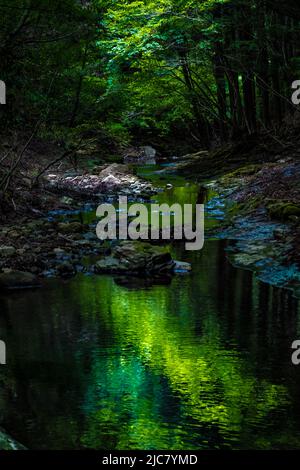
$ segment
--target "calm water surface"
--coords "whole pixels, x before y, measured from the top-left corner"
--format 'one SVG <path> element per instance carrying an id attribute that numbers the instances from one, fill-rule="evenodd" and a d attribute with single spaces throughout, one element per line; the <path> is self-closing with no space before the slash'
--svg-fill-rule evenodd
<path id="1" fill-rule="evenodd" d="M 163 285 L 147 285 L 143 282 L 126 284 L 120 279 L 80 275 L 69 281 L 48 280 L 45 289 L 0 296 L 0 337 L 7 343 L 8 365 L 0 369 L 0 422 L 12 436 L 31 449 L 243 449 L 300 448 L 300 368 L 291 364 L 291 342 L 300 337 L 300 306 L 288 291 L 272 287 L 257 281 L 251 272 L 233 268 L 225 258 L 226 241 L 209 240 L 201 252 L 186 252 L 181 245 L 175 249 L 177 258 L 192 262 L 193 270 L 190 275 L 179 275 Z M 198 196 L 194 186 L 185 186 L 180 181 L 170 194 L 186 203 Z"/>

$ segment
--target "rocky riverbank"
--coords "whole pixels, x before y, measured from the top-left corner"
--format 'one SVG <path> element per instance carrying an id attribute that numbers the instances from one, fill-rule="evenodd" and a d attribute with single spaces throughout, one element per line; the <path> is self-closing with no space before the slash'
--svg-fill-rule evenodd
<path id="1" fill-rule="evenodd" d="M 218 229 L 217 237 L 234 241 L 227 250 L 229 260 L 236 266 L 253 270 L 259 279 L 270 284 L 291 289 L 296 297 L 300 297 L 300 257 L 299 253 L 300 235 L 300 163 L 292 158 L 275 162 L 245 166 L 227 174 L 210 184 L 222 197 L 227 208 L 225 219 L 222 227 Z"/>
<path id="2" fill-rule="evenodd" d="M 49 190 L 83 198 L 84 199 L 97 199 L 105 197 L 108 195 L 123 195 L 131 197 L 138 197 L 147 198 L 157 192 L 151 184 L 135 176 L 128 165 L 115 163 L 110 165 L 104 165 L 93 169 L 93 173 L 69 174 L 48 174 L 44 180 L 45 187 Z"/>
<path id="3" fill-rule="evenodd" d="M 9 223 L 0 228 L 0 289 L 36 288 L 42 286 L 42 278 L 53 277 L 70 278 L 79 272 L 101 274 L 105 273 L 152 276 L 189 271 L 190 267 L 185 263 L 176 262 L 158 246 L 136 243 L 123 243 L 119 250 L 110 243 L 97 239 L 96 230 L 97 220 L 95 216 L 96 202 L 111 202 L 121 195 L 127 195 L 130 201 L 144 201 L 159 190 L 150 183 L 134 175 L 126 164 L 106 165 L 93 174 L 85 173 L 81 175 L 72 176 L 68 173 L 46 175 L 43 186 L 57 197 L 55 209 L 42 214 L 36 213 L 34 219 L 25 216 L 17 223 Z"/>

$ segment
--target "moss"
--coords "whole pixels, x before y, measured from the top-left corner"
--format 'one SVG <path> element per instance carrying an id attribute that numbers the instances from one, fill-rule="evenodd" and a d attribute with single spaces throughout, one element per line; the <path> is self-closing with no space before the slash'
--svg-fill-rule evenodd
<path id="1" fill-rule="evenodd" d="M 268 212 L 270 216 L 272 219 L 287 220 L 293 220 L 295 216 L 300 216 L 300 206 L 297 204 L 291 202 L 281 201 L 279 202 L 269 202 L 267 205 Z"/>
<path id="2" fill-rule="evenodd" d="M 231 203 L 229 207 L 227 208 L 226 213 L 226 221 L 228 222 L 234 218 L 242 213 L 244 208 L 244 204 L 238 203 Z"/>
<path id="3" fill-rule="evenodd" d="M 245 204 L 244 206 L 245 208 L 245 212 L 251 212 L 255 210 L 260 206 L 262 205 L 263 201 L 263 199 L 261 195 L 257 195 L 250 198 L 249 199 Z"/>
<path id="4" fill-rule="evenodd" d="M 247 202 L 243 203 L 236 203 L 231 206 L 228 211 L 229 220 L 239 215 L 245 215 L 255 211 L 258 207 L 262 206 L 266 206 L 266 207 L 271 219 L 286 221 L 298 222 L 300 215 L 300 205 L 291 202 L 281 201 L 271 201 L 266 204 L 262 196 L 258 195 L 250 198 Z"/>
<path id="5" fill-rule="evenodd" d="M 246 165 L 239 168 L 231 172 L 226 174 L 222 179 L 225 181 L 230 180 L 230 179 L 245 176 L 250 176 L 255 174 L 259 171 L 261 170 L 262 166 L 261 164 L 249 164 L 251 165 Z"/>
<path id="6" fill-rule="evenodd" d="M 250 198 L 247 202 L 239 203 L 233 202 L 228 208 L 226 212 L 226 220 L 227 222 L 232 220 L 233 219 L 237 216 L 241 216 L 246 215 L 254 211 L 261 205 L 263 201 L 261 196 L 257 196 Z"/>

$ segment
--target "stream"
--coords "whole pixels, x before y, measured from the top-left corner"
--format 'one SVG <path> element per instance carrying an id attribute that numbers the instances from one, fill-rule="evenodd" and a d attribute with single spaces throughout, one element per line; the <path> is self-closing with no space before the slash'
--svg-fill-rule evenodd
<path id="1" fill-rule="evenodd" d="M 192 273 L 176 275 L 164 284 L 157 285 L 136 280 L 126 283 L 112 277 L 80 274 L 69 280 L 48 279 L 43 289 L 18 292 L 0 296 L 1 311 L 0 322 L 1 339 L 7 343 L 7 365 L 0 368 L 0 423 L 10 435 L 30 449 L 177 449 L 300 449 L 300 368 L 291 363 L 291 343 L 300 337 L 300 305 L 290 292 L 258 281 L 251 271 L 234 268 L 227 260 L 225 249 L 232 242 L 212 238 L 207 240 L 202 251 L 184 251 L 184 242 L 170 247 L 175 258 L 192 263 Z M 199 187 L 174 176 L 167 178 L 173 187 L 157 195 L 159 202 L 194 203 L 199 200 Z M 210 228 L 218 224 L 224 209 L 221 200 L 211 193 L 205 195 L 207 206 L 206 226 Z M 139 173 L 160 185 L 164 182 L 158 167 L 148 167 L 140 169 Z M 79 215 L 88 224 L 94 219 L 94 211 Z"/>

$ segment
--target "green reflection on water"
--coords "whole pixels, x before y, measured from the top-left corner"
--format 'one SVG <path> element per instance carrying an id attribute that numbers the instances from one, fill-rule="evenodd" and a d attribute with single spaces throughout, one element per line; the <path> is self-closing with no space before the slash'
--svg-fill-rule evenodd
<path id="1" fill-rule="evenodd" d="M 193 272 L 189 275 L 175 277 L 169 285 L 133 287 L 109 276 L 97 277 L 78 276 L 70 281 L 49 281 L 46 289 L 0 297 L 1 307 L 0 325 L 1 337 L 8 345 L 8 366 L 0 371 L 0 423 L 20 441 L 31 448 L 177 449 L 258 448 L 300 448 L 299 374 L 290 361 L 290 344 L 300 334 L 299 305 L 286 291 L 271 288 L 256 281 L 250 272 L 234 269 L 225 259 L 223 242 L 209 241 L 200 253 L 184 253 L 180 244 L 172 248 L 177 258 L 192 262 Z M 208 196 L 191 183 L 183 186 L 176 185 L 159 195 L 158 202 L 201 203 Z M 89 213 L 89 224 L 95 214 Z"/>
<path id="2" fill-rule="evenodd" d="M 284 300 L 276 299 L 276 292 L 253 281 L 251 273 L 239 271 L 229 267 L 221 255 L 223 249 L 218 242 L 208 242 L 203 253 L 193 254 L 195 269 L 191 276 L 176 277 L 169 286 L 154 286 L 137 290 L 124 287 L 109 277 L 80 277 L 65 283 L 50 282 L 44 291 L 18 294 L 3 299 L 4 309 L 0 327 L 11 350 L 9 367 L 11 384 L 7 386 L 9 393 L 2 395 L 4 422 L 24 444 L 37 448 L 137 448 L 146 449 L 245 448 L 271 448 L 281 444 L 283 438 L 300 448 L 297 424 L 290 420 L 293 391 L 289 378 L 290 371 L 282 359 L 282 353 L 289 343 L 280 343 L 285 330 L 277 331 L 279 318 L 291 315 L 286 328 L 291 333 L 298 307 L 283 294 Z M 261 314 L 262 307 L 267 315 L 263 321 Z M 223 273 L 220 279 L 218 268 L 222 268 Z"/>
<path id="3" fill-rule="evenodd" d="M 116 396 L 109 395 L 98 402 L 99 407 L 94 416 L 102 424 L 103 420 L 118 420 L 120 408 L 131 415 L 129 421 L 118 432 L 117 448 L 186 448 L 188 441 L 190 449 L 205 445 L 196 432 L 193 437 L 188 435 L 194 428 L 209 427 L 218 429 L 218 440 L 225 442 L 227 438 L 233 444 L 241 432 L 245 430 L 245 419 L 262 423 L 273 410 L 288 403 L 288 393 L 284 386 L 272 383 L 264 379 L 258 380 L 253 373 L 252 367 L 235 348 L 225 348 L 222 327 L 214 314 L 213 305 L 207 305 L 209 311 L 203 316 L 200 312 L 202 333 L 199 337 L 194 334 L 190 308 L 190 297 L 185 286 L 176 280 L 172 291 L 165 288 L 155 287 L 150 290 L 128 291 L 114 284 L 104 290 L 109 298 L 109 319 L 120 353 L 120 357 L 117 366 L 114 359 L 110 365 L 108 389 L 115 392 Z M 167 427 L 160 415 L 153 410 L 153 401 L 163 399 L 159 394 L 146 398 L 144 391 L 145 383 L 143 372 L 144 367 L 150 369 L 151 373 L 166 378 L 171 394 L 179 399 L 181 419 L 192 418 L 192 424 L 185 429 L 178 424 Z M 207 290 L 209 283 L 201 282 L 198 293 L 200 298 L 210 294 Z M 91 437 L 92 447 L 96 445 L 99 434 L 95 432 L 94 439 L 89 434 L 85 435 L 84 443 L 89 446 Z M 143 363 L 142 369 L 132 358 L 126 351 L 133 351 Z M 120 394 L 120 383 L 126 383 L 126 391 Z M 99 364 L 95 363 L 95 375 L 102 370 Z"/>

